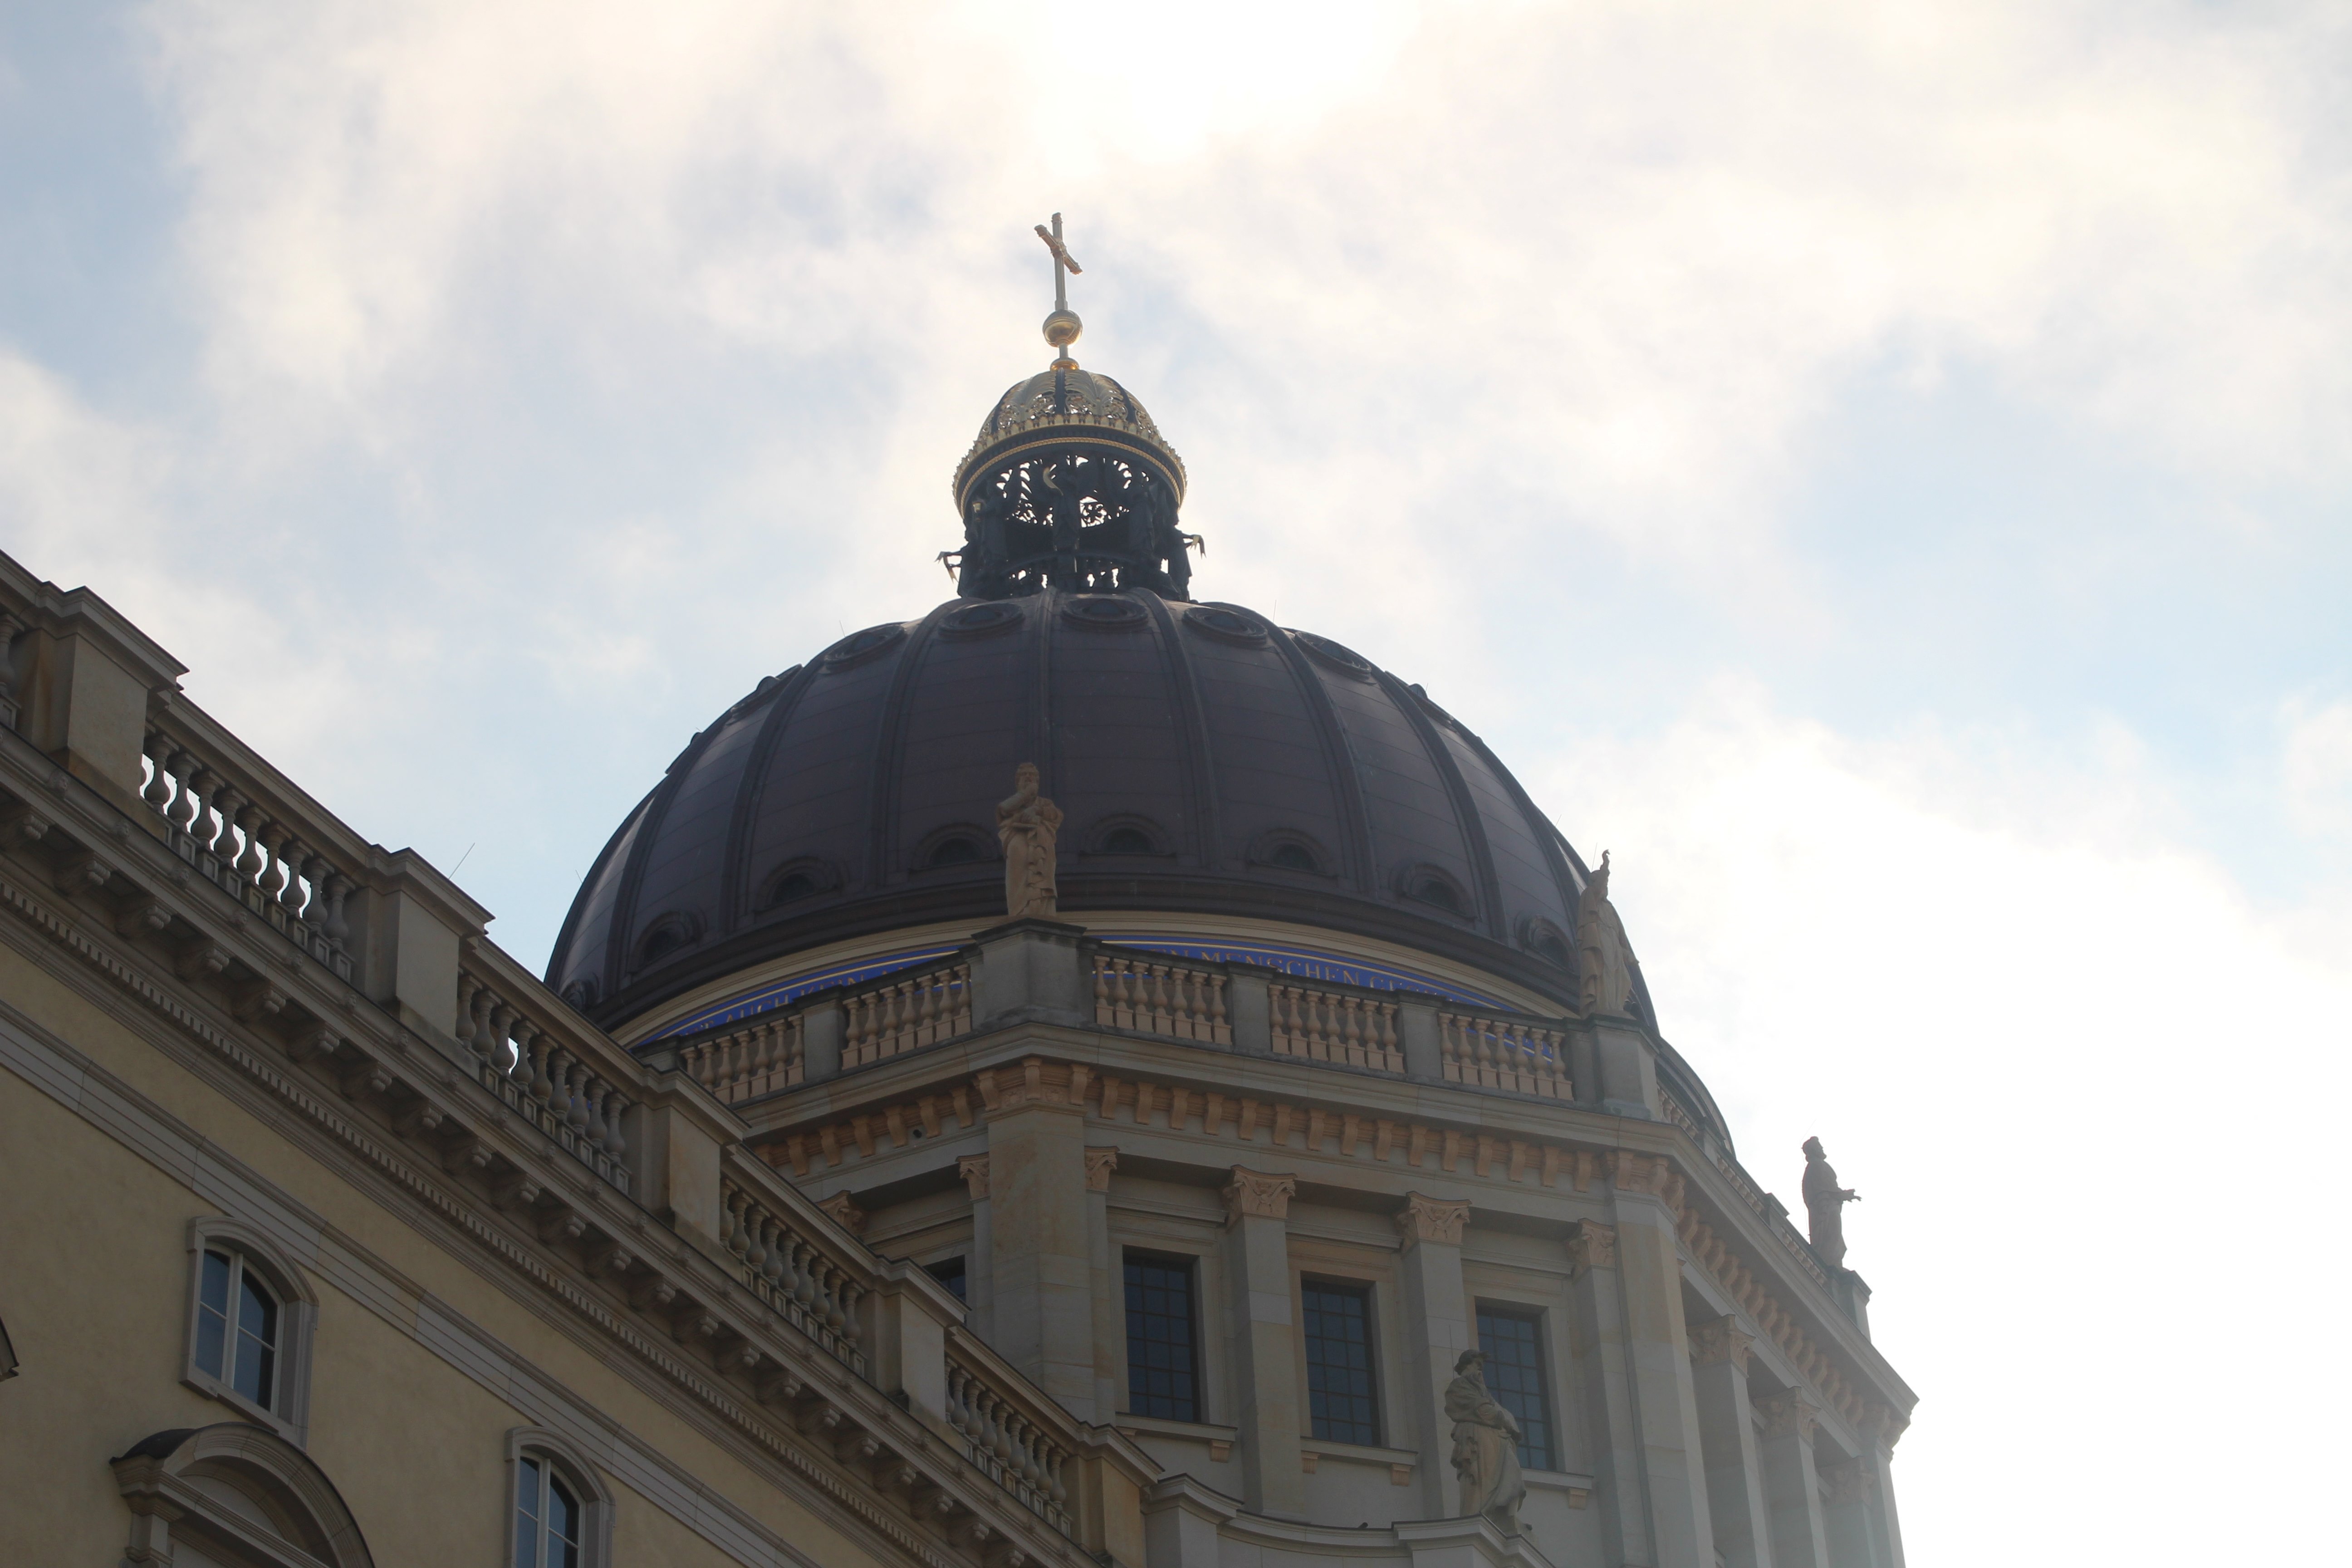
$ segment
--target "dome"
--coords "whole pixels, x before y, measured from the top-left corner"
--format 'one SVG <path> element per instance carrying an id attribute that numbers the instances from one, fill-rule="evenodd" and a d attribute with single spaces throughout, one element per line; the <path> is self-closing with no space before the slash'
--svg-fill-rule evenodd
<path id="1" fill-rule="evenodd" d="M 1003 918 L 1004 896 L 993 814 L 1021 763 L 1034 761 L 1064 816 L 1058 881 L 1063 919 L 1083 925 L 1100 911 L 1133 910 L 1307 928 L 1433 956 L 1573 1010 L 1578 986 L 1571 931 L 1586 866 L 1481 741 L 1413 687 L 1331 639 L 1283 628 L 1241 605 L 1192 604 L 1144 587 L 1076 593 L 1048 584 L 1013 598 L 950 600 L 917 621 L 866 628 L 757 688 L 695 737 L 613 837 L 583 884 L 551 958 L 549 984 L 614 1028 L 693 991 L 857 937 L 949 921 L 976 930 Z"/>

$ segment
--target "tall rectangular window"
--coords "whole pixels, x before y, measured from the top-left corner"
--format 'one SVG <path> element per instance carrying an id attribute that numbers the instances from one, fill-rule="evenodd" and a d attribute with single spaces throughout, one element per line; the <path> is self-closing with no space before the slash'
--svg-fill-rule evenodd
<path id="1" fill-rule="evenodd" d="M 1192 1262 L 1189 1259 L 1129 1252 L 1124 1260 L 1129 1413 L 1187 1422 L 1201 1420 L 1199 1339 Z"/>
<path id="2" fill-rule="evenodd" d="M 1548 1470 L 1555 1468 L 1541 1343 L 1540 1314 L 1480 1306 L 1477 1314 L 1479 1345 L 1486 1357 L 1484 1375 L 1491 1395 L 1517 1419 L 1521 1431 L 1518 1455 L 1523 1468 Z"/>
<path id="3" fill-rule="evenodd" d="M 1301 1293 L 1313 1437 L 1366 1445 L 1378 1445 L 1380 1434 L 1372 1364 L 1369 1289 L 1363 1287 L 1303 1281 Z"/>

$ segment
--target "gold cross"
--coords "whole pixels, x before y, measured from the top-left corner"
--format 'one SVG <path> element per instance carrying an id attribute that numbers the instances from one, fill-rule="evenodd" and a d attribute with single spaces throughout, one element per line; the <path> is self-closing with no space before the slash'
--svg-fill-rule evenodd
<path id="1" fill-rule="evenodd" d="M 1064 244 L 1062 215 L 1056 212 L 1053 215 L 1051 229 L 1042 224 L 1034 226 L 1035 232 L 1047 247 L 1054 258 L 1055 287 L 1055 310 L 1066 310 L 1066 275 L 1081 273 L 1083 269 L 1068 253 Z"/>

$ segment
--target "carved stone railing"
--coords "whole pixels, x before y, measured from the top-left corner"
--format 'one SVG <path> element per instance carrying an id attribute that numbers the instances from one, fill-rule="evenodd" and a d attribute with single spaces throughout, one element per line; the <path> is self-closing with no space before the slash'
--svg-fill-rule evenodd
<path id="1" fill-rule="evenodd" d="M 807 1026 L 804 1014 L 796 1013 L 761 1016 L 724 1032 L 698 1038 L 680 1048 L 679 1060 L 688 1072 L 723 1102 L 736 1103 L 804 1082 Z"/>
<path id="2" fill-rule="evenodd" d="M 1174 1038 L 1223 1046 L 1233 1045 L 1233 1033 L 1227 1009 L 1226 977 L 1223 973 L 1175 963 L 1097 952 L 1091 958 L 1095 1021 L 1103 1026 Z"/>
<path id="3" fill-rule="evenodd" d="M 1066 1535 L 1072 1532 L 1066 1469 L 1075 1450 L 1069 1418 L 1056 1409 L 1045 1409 L 1025 1384 L 991 1366 L 968 1337 L 960 1331 L 950 1335 L 947 1372 L 947 1420 L 964 1444 L 965 1457 L 1023 1505 Z"/>
<path id="4" fill-rule="evenodd" d="M 1496 1017 L 1440 1010 L 1438 1016 L 1442 1068 L 1444 1080 L 1475 1088 L 1494 1089 L 1563 1100 L 1575 1098 L 1566 1069 L 1564 1036 L 1561 1031 Z"/>
<path id="5" fill-rule="evenodd" d="M 915 974 L 894 978 L 844 998 L 845 1024 L 841 1064 L 845 1070 L 926 1047 L 970 1031 L 972 1021 L 971 970 L 968 963 L 959 962 Z"/>
<path id="6" fill-rule="evenodd" d="M 860 1344 L 857 1307 L 865 1289 L 850 1259 L 818 1244 L 815 1225 L 789 1218 L 785 1201 L 763 1197 L 735 1176 L 721 1178 L 720 1241 L 743 1267 L 745 1282 L 772 1309 L 857 1374 L 865 1375 L 866 1360 Z"/>
<path id="7" fill-rule="evenodd" d="M 1274 1053 L 1400 1075 L 1407 1069 L 1397 1030 L 1398 1003 L 1354 994 L 1280 984 L 1269 985 L 1270 1045 Z"/>
<path id="8" fill-rule="evenodd" d="M 144 742 L 145 782 L 139 796 L 154 814 L 158 831 L 182 860 L 343 979 L 354 976 L 343 905 L 356 884 L 320 844 L 341 835 L 299 815 L 184 727 L 159 725 L 149 730 Z"/>
<path id="9" fill-rule="evenodd" d="M 543 1005 L 544 990 L 520 971 L 501 977 L 493 960 L 505 956 L 477 938 L 461 963 L 457 977 L 457 1017 L 459 1044 L 471 1051 L 477 1075 L 508 1107 L 625 1194 L 632 1182 L 623 1121 L 635 1097 L 622 1086 L 636 1083 L 642 1068 L 592 1026 Z"/>

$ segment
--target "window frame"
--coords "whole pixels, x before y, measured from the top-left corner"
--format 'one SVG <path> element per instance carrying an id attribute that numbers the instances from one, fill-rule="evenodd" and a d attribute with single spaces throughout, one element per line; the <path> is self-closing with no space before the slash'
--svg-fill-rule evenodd
<path id="1" fill-rule="evenodd" d="M 1119 1260 L 1122 1380 L 1120 1385 L 1120 1414 L 1195 1425 L 1213 1425 L 1208 1378 L 1202 1256 L 1194 1253 L 1121 1245 Z M 1131 1263 L 1181 1268 L 1186 1283 L 1193 1412 L 1188 1416 L 1165 1416 L 1134 1409 L 1134 1364 L 1131 1352 L 1135 1336 L 1129 1330 L 1126 1270 Z"/>
<path id="2" fill-rule="evenodd" d="M 1302 1272 L 1297 1277 L 1299 1371 L 1305 1420 L 1302 1435 L 1309 1440 L 1377 1447 L 1387 1446 L 1388 1420 L 1382 1369 L 1382 1349 L 1378 1282 L 1372 1279 Z M 1307 1293 L 1315 1289 L 1361 1299 L 1363 1309 L 1365 1366 L 1370 1411 L 1371 1437 L 1331 1435 L 1318 1431 L 1314 1384 L 1315 1363 L 1311 1356 Z"/>
<path id="3" fill-rule="evenodd" d="M 1513 1411 L 1521 1422 L 1523 1433 L 1520 1458 L 1523 1469 L 1554 1474 L 1559 1470 L 1562 1456 L 1553 1362 L 1549 1344 L 1551 1324 L 1546 1309 L 1518 1301 L 1473 1299 L 1472 1327 L 1479 1350 L 1485 1354 L 1488 1393 L 1503 1404 L 1494 1380 L 1495 1357 L 1488 1351 L 1480 1319 L 1487 1316 L 1525 1323 L 1530 1328 L 1529 1339 L 1535 1356 L 1536 1397 L 1539 1402 L 1546 1442 L 1542 1463 L 1531 1463 L 1526 1451 L 1524 1413 Z"/>
<path id="4" fill-rule="evenodd" d="M 516 1560 L 516 1524 L 521 1510 L 525 1459 L 536 1460 L 550 1479 L 562 1480 L 574 1494 L 581 1508 L 580 1568 L 609 1568 L 614 1512 L 614 1495 L 595 1468 L 563 1436 L 544 1427 L 524 1426 L 510 1429 L 506 1436 L 507 1504 L 502 1521 L 501 1562 L 509 1568 L 520 1568 Z"/>
<path id="5" fill-rule="evenodd" d="M 225 1215 L 192 1220 L 187 1230 L 186 1296 L 184 1310 L 182 1383 L 264 1425 L 299 1448 L 306 1444 L 312 1340 L 318 1302 L 305 1277 L 263 1231 Z M 233 1257 L 240 1271 L 252 1274 L 277 1300 L 278 1317 L 272 1396 L 267 1405 L 251 1399 L 234 1386 L 235 1326 L 232 1318 L 222 1377 L 198 1363 L 205 1253 L 221 1251 Z M 232 1273 L 232 1306 L 236 1275 Z"/>

